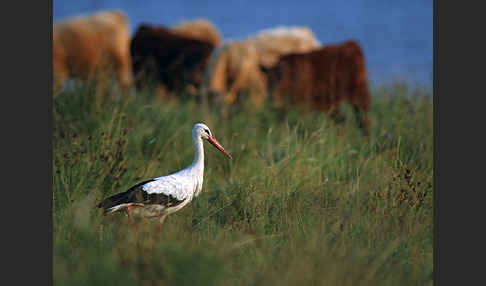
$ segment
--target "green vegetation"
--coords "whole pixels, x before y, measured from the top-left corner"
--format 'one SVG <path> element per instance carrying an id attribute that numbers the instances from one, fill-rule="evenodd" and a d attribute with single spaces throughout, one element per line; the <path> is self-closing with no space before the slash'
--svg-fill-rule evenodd
<path id="1" fill-rule="evenodd" d="M 195 99 L 168 101 L 158 100 L 148 89 L 132 96 L 114 98 L 103 96 L 93 86 L 77 87 L 62 92 L 53 99 L 53 223 L 53 272 L 56 285 L 433 285 L 433 109 L 431 91 L 407 88 L 404 84 L 373 89 L 370 138 L 365 138 L 357 127 L 351 108 L 344 105 L 345 123 L 337 125 L 328 116 L 295 108 L 283 112 L 266 105 L 259 111 L 244 106 L 233 109 L 228 118 L 222 118 L 219 106 L 210 106 L 208 112 L 203 112 Z M 203 191 L 190 205 L 168 218 L 161 233 L 156 233 L 152 222 L 140 221 L 136 235 L 123 213 L 104 217 L 95 205 L 103 198 L 122 191 L 145 179 L 168 174 L 188 166 L 193 159 L 192 125 L 204 121 L 235 160 L 231 161 L 209 144 L 205 143 L 206 163 Z"/>

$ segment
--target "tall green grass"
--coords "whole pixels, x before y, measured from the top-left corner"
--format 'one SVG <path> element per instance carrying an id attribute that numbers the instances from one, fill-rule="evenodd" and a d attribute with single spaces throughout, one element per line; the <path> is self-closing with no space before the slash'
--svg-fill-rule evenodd
<path id="1" fill-rule="evenodd" d="M 337 126 L 328 116 L 302 109 L 275 110 L 269 103 L 259 111 L 245 106 L 232 109 L 228 118 L 222 117 L 219 106 L 210 106 L 206 113 L 195 100 L 163 101 L 155 99 L 149 88 L 130 97 L 101 97 L 92 85 L 64 90 L 53 100 L 53 222 L 53 272 L 55 285 L 433 285 L 433 109 L 430 91 L 414 90 L 402 85 L 373 89 L 371 114 L 372 128 L 368 138 L 362 135 L 348 106 L 343 107 L 348 121 Z M 139 221 L 137 234 L 133 231 L 122 213 L 104 217 L 95 206 L 103 198 L 122 191 L 144 179 L 165 175 L 186 167 L 193 160 L 192 125 L 204 121 L 234 158 L 232 162 L 206 143 L 206 164 L 203 191 L 190 205 L 168 218 L 161 233 L 154 232 L 155 225 L 149 221 Z"/>

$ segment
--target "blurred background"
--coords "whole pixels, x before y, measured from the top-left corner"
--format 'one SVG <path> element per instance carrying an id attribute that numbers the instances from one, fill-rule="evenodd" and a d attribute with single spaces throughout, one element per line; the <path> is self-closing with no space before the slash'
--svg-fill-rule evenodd
<path id="1" fill-rule="evenodd" d="M 433 76 L 433 1 L 417 0 L 369 0 L 365 1 L 351 0 L 344 1 L 336 0 L 316 1 L 302 0 L 298 1 L 290 0 L 224 0 L 202 1 L 195 0 L 175 1 L 145 0 L 141 1 L 123 0 L 93 0 L 89 1 L 55 0 L 53 4 L 53 20 L 55 21 L 86 13 L 109 9 L 119 9 L 125 12 L 130 22 L 130 30 L 132 34 L 141 22 L 172 26 L 185 19 L 206 18 L 216 25 L 225 40 L 246 38 L 264 29 L 282 25 L 289 26 L 307 26 L 313 31 L 322 45 L 339 42 L 352 38 L 360 42 L 365 54 L 370 86 L 384 85 L 399 81 L 412 85 L 432 88 Z"/>

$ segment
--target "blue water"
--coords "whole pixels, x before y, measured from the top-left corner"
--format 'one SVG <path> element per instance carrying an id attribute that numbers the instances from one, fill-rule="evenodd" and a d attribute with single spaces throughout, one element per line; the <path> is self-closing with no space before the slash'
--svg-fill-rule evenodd
<path id="1" fill-rule="evenodd" d="M 123 10 L 129 18 L 132 33 L 141 22 L 166 25 L 173 25 L 182 20 L 204 17 L 208 19 L 216 25 L 225 39 L 235 39 L 247 37 L 263 29 L 283 25 L 302 25 L 310 27 L 322 44 L 339 42 L 352 38 L 358 40 L 362 46 L 366 58 L 369 80 L 372 85 L 385 84 L 398 80 L 431 88 L 433 77 L 433 1 L 419 0 L 332 0 L 328 1 L 290 0 L 222 0 L 206 1 L 194 0 L 178 1 L 156 0 L 122 0 L 118 1 L 108 0 L 75 1 L 69 0 L 53 0 L 53 15 L 54 21 L 74 16 L 78 14 L 94 12 L 100 10 L 115 8 Z"/>

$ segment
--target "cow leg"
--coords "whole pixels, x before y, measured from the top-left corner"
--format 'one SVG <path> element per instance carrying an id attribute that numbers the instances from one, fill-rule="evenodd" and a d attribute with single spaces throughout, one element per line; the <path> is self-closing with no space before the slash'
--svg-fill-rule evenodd
<path id="1" fill-rule="evenodd" d="M 238 93 L 244 89 L 249 90 L 248 86 L 256 82 L 252 81 L 252 77 L 251 73 L 257 69 L 248 62 L 244 62 L 237 73 L 236 79 L 234 80 L 230 87 L 226 97 L 224 98 L 224 102 L 228 104 L 229 103 L 233 103 L 237 101 Z"/>
<path id="2" fill-rule="evenodd" d="M 369 136 L 369 125 L 370 125 L 366 110 L 363 110 L 363 108 L 359 106 L 355 105 L 353 105 L 353 109 L 356 116 L 358 122 L 358 126 L 363 132 L 365 136 Z"/>
<path id="3" fill-rule="evenodd" d="M 69 77 L 67 69 L 68 68 L 63 65 L 54 63 L 53 82 L 54 82 L 53 87 L 53 95 L 56 96 L 60 93 L 63 83 L 67 81 Z"/>
<path id="4" fill-rule="evenodd" d="M 368 89 L 366 85 L 359 85 L 351 92 L 350 103 L 352 104 L 358 123 L 359 128 L 362 129 L 363 133 L 367 136 L 369 135 L 369 129 L 370 123 L 368 118 L 368 114 L 370 110 L 371 104 L 371 100 Z"/>
<path id="5" fill-rule="evenodd" d="M 127 59 L 121 57 L 121 55 L 117 58 L 117 62 L 116 71 L 117 79 L 121 87 L 123 92 L 125 95 L 129 95 L 134 81 L 132 72 L 131 63 L 129 56 L 129 54 Z"/>
<path id="6" fill-rule="evenodd" d="M 335 124 L 340 124 L 345 122 L 346 121 L 346 117 L 344 116 L 339 108 L 333 108 L 331 112 L 330 113 L 330 117 L 337 123 Z"/>
<path id="7" fill-rule="evenodd" d="M 258 71 L 258 73 L 253 74 L 253 75 L 250 81 L 250 90 L 249 99 L 253 105 L 259 111 L 266 97 L 267 90 L 266 85 L 266 81 L 265 77 L 262 73 Z"/>

